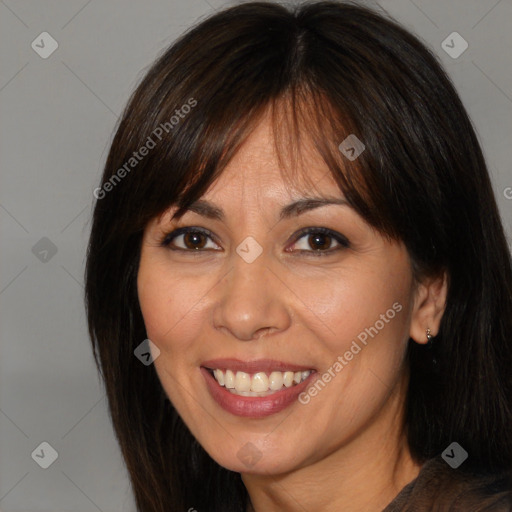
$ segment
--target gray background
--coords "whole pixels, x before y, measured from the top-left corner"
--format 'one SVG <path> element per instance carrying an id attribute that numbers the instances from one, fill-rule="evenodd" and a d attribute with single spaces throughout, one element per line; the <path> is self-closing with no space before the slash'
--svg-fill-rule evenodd
<path id="1" fill-rule="evenodd" d="M 157 54 L 192 23 L 227 4 L 221 0 L 119 1 L 79 0 L 1 1 L 0 6 L 1 53 L 0 93 L 1 147 L 0 218 L 2 238 L 0 265 L 1 348 L 0 369 L 0 509 L 5 512 L 24 511 L 135 511 L 128 480 L 110 424 L 103 390 L 96 373 L 87 336 L 83 300 L 84 257 L 94 199 L 92 193 L 98 182 L 115 125 L 129 94 Z M 512 132 L 511 0 L 382 0 L 378 3 L 437 52 L 452 78 L 474 122 L 482 143 L 507 233 L 512 233 L 512 178 L 509 138 Z M 455 60 L 440 45 L 455 30 L 470 44 L 467 50 Z M 30 455 L 46 440 L 59 454 L 50 468 L 42 469 Z M 45 60 L 30 46 L 46 30 L 58 43 L 58 49 Z"/>

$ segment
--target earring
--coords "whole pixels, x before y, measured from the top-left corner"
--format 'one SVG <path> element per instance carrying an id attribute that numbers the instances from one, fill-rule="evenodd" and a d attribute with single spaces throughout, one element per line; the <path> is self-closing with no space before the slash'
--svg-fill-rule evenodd
<path id="1" fill-rule="evenodd" d="M 432 350 L 432 370 L 435 374 L 439 372 L 439 367 L 437 359 L 434 353 L 434 348 L 433 339 L 434 337 L 432 336 L 430 328 L 427 328 L 426 331 L 427 343 L 427 347 L 431 352 Z"/>
<path id="2" fill-rule="evenodd" d="M 431 336 L 431 332 L 430 328 L 427 328 L 426 331 L 427 343 L 429 348 L 431 348 L 433 344 L 432 340 L 433 338 L 432 334 Z"/>

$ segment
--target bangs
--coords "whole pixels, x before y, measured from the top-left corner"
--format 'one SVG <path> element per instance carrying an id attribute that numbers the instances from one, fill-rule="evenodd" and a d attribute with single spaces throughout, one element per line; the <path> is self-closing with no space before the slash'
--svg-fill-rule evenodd
<path id="1" fill-rule="evenodd" d="M 412 124 L 405 99 L 393 92 L 396 87 L 390 79 L 401 64 L 374 35 L 363 46 L 359 35 L 349 23 L 327 44 L 317 37 L 314 25 L 295 27 L 284 9 L 261 3 L 259 17 L 255 18 L 249 6 L 232 31 L 225 31 L 221 19 L 216 17 L 189 31 L 157 60 L 134 93 L 125 110 L 105 168 L 104 182 L 118 177 L 113 176 L 155 132 L 160 133 L 155 146 L 129 177 L 123 180 L 102 204 L 127 219 L 122 226 L 128 236 L 141 233 L 149 221 L 175 206 L 179 207 L 172 218 L 179 219 L 193 202 L 199 199 L 216 180 L 264 116 L 270 114 L 275 150 L 283 180 L 292 187 L 299 184 L 309 190 L 316 186 L 304 158 L 306 154 L 315 161 L 323 162 L 351 207 L 370 225 L 385 237 L 396 240 L 405 238 L 408 216 L 403 213 L 410 208 L 402 191 L 415 185 L 415 155 L 405 146 L 399 130 Z M 127 204 L 136 209 L 135 215 L 125 215 Z M 378 21 L 373 28 L 377 35 L 381 29 Z M 195 101 L 194 108 L 183 107 Z M 378 53 L 379 65 L 374 65 Z"/>
<path id="2" fill-rule="evenodd" d="M 289 190 L 313 191 L 326 175 L 330 174 L 351 207 L 367 222 L 389 240 L 399 238 L 389 217 L 385 217 L 386 206 L 382 197 L 371 195 L 372 186 L 367 180 L 372 177 L 370 159 L 360 133 L 352 117 L 335 106 L 318 88 L 301 84 L 290 87 L 277 97 L 271 98 L 265 103 L 253 106 L 247 104 L 245 112 L 240 110 L 242 101 L 234 100 L 238 107 L 234 119 L 210 119 L 203 123 L 204 137 L 191 158 L 191 165 L 185 170 L 186 182 L 182 182 L 182 189 L 176 200 L 167 203 L 157 215 L 161 215 L 172 207 L 178 207 L 171 218 L 178 220 L 187 212 L 189 206 L 203 195 L 220 176 L 231 160 L 266 115 L 270 116 L 275 155 L 279 165 L 278 169 Z M 322 162 L 328 170 L 319 178 L 313 179 L 310 170 L 311 161 Z M 162 190 L 161 177 L 154 188 Z M 162 162 L 166 168 L 170 169 L 171 163 Z M 350 150 L 350 145 L 354 145 L 363 144 Z M 351 155 L 360 151 L 356 158 Z"/>

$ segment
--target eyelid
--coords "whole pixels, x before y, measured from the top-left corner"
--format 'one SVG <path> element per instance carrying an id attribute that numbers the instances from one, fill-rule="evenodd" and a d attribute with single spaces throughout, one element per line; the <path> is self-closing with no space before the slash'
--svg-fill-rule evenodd
<path id="1" fill-rule="evenodd" d="M 295 245 L 298 241 L 306 235 L 320 233 L 324 234 L 332 238 L 338 243 L 337 247 L 325 250 L 299 250 L 295 252 L 317 256 L 327 255 L 350 247 L 350 242 L 344 235 L 328 228 L 311 226 L 303 229 L 292 235 L 293 243 L 290 245 Z M 220 245 L 217 240 L 216 236 L 209 230 L 201 227 L 191 226 L 186 226 L 176 229 L 164 235 L 160 243 L 161 247 L 168 247 L 174 239 L 181 235 L 191 232 L 196 233 L 200 233 L 211 239 L 215 244 Z M 196 254 L 213 250 L 211 249 L 184 249 L 180 247 L 173 247 L 171 250 L 181 251 Z"/>
<path id="2" fill-rule="evenodd" d="M 320 227 L 307 227 L 294 234 L 293 237 L 294 241 L 292 245 L 294 245 L 302 238 L 306 235 L 320 233 L 328 236 L 335 240 L 338 244 L 338 246 L 327 250 L 298 250 L 298 252 L 315 256 L 326 256 L 340 250 L 350 248 L 350 241 L 342 234 L 328 228 Z"/>
<path id="3" fill-rule="evenodd" d="M 206 236 L 219 245 L 217 241 L 216 236 L 210 231 L 204 228 L 193 226 L 183 226 L 185 227 L 178 228 L 169 232 L 164 235 L 160 243 L 160 245 L 164 247 L 168 247 L 174 239 L 181 235 L 186 234 L 190 232 L 194 232 L 200 233 Z M 187 252 L 201 252 L 201 250 L 183 249 L 178 247 L 176 248 L 171 248 L 174 250 L 181 250 Z"/>

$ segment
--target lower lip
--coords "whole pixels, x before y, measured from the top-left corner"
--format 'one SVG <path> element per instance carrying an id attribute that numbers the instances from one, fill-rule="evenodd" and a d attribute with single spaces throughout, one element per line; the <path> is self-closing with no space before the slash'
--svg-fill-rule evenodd
<path id="1" fill-rule="evenodd" d="M 308 386 L 311 379 L 315 372 L 312 372 L 307 379 L 300 383 L 267 396 L 261 397 L 248 397 L 239 395 L 232 393 L 218 383 L 206 368 L 200 367 L 201 371 L 206 381 L 210 393 L 213 398 L 223 409 L 232 414 L 239 416 L 253 418 L 261 418 L 275 414 L 287 408 L 295 402 L 302 391 Z"/>

